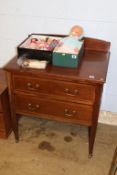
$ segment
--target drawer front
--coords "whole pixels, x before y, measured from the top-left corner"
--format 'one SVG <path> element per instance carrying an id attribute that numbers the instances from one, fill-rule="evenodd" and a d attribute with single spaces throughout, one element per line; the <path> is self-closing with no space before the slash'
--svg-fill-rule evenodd
<path id="1" fill-rule="evenodd" d="M 0 113 L 0 130 L 3 130 L 5 128 L 4 121 L 4 117 L 2 113 Z"/>
<path id="2" fill-rule="evenodd" d="M 42 79 L 32 78 L 26 77 L 14 76 L 13 81 L 14 86 L 15 90 L 26 91 L 26 92 L 28 91 L 34 93 L 40 93 L 44 94 L 53 95 L 59 98 L 66 98 L 66 100 L 74 100 L 78 101 L 79 100 L 84 101 L 88 101 L 93 103 L 93 102 L 95 98 L 95 87 L 90 85 L 81 84 L 65 82 L 61 81 L 50 80 Z"/>
<path id="3" fill-rule="evenodd" d="M 53 100 L 36 98 L 35 97 L 31 97 L 27 95 L 23 96 L 19 95 L 16 95 L 15 98 L 16 112 L 18 113 L 22 113 L 30 115 L 31 114 L 39 115 L 39 114 L 43 116 L 43 114 L 52 119 L 56 119 L 56 118 L 63 121 L 65 120 L 65 121 L 69 120 L 71 122 L 76 122 L 83 121 L 80 123 L 84 122 L 91 123 L 92 119 L 92 107 L 87 105 L 86 105 L 71 103 L 66 102 L 68 103 Z"/>

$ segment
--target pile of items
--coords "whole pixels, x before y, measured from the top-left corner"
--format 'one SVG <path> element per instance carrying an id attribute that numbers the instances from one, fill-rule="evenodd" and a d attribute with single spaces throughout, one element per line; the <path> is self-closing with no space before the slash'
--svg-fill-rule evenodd
<path id="1" fill-rule="evenodd" d="M 46 66 L 48 62 L 51 63 L 56 66 L 69 67 L 77 67 L 79 63 L 80 58 L 83 52 L 82 53 L 83 47 L 83 40 L 81 40 L 83 37 L 83 31 L 82 27 L 78 26 L 74 26 L 70 31 L 69 35 L 68 36 L 52 35 L 32 34 L 26 39 L 18 46 L 18 63 L 20 66 L 30 68 L 28 67 L 37 68 L 46 68 Z"/>

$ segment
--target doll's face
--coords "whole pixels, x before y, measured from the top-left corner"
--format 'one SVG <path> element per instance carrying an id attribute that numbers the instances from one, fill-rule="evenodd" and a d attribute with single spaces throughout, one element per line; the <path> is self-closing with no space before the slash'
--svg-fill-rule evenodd
<path id="1" fill-rule="evenodd" d="M 80 37 L 83 33 L 83 28 L 79 26 L 73 26 L 70 32 L 70 35 L 73 36 Z"/>

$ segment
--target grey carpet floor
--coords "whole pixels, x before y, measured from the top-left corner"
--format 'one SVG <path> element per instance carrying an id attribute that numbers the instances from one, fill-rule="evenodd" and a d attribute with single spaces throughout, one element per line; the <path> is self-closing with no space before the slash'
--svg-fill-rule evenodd
<path id="1" fill-rule="evenodd" d="M 111 163 L 114 151 L 117 144 L 117 126 L 98 124 L 97 133 L 96 137 L 93 157 L 90 160 L 88 157 L 88 132 L 87 127 L 77 125 L 73 124 L 68 124 L 59 122 L 44 120 L 33 118 L 22 117 L 19 122 L 19 127 L 20 139 L 19 143 L 15 143 L 14 136 L 12 132 L 7 140 L 0 139 L 0 175 L 108 175 L 109 170 Z"/>

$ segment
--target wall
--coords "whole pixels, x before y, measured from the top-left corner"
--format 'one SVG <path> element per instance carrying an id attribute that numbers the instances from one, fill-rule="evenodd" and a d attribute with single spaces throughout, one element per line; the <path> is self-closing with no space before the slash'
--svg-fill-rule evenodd
<path id="1" fill-rule="evenodd" d="M 1 0 L 0 3 L 0 66 L 2 67 L 10 58 L 16 54 L 16 46 L 26 37 L 31 33 L 59 33 L 67 34 L 72 25 L 76 24 L 83 25 L 85 32 L 85 36 L 95 37 L 101 39 L 102 39 L 112 42 L 111 49 L 111 55 L 106 85 L 105 85 L 101 109 L 108 111 L 117 112 L 117 67 L 116 69 L 117 61 L 117 46 L 116 39 L 117 23 L 116 0 L 97 0 L 65 0 L 32 0 Z"/>

